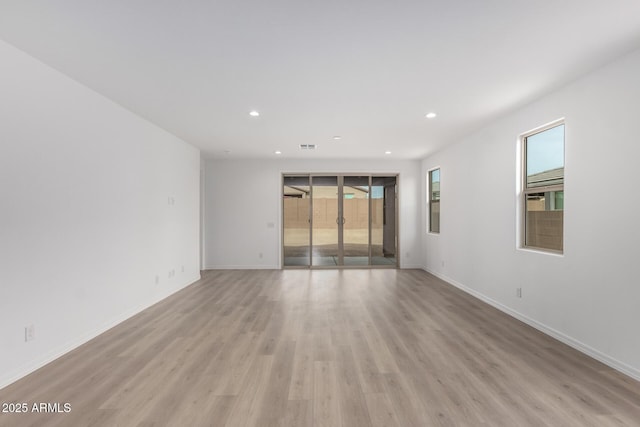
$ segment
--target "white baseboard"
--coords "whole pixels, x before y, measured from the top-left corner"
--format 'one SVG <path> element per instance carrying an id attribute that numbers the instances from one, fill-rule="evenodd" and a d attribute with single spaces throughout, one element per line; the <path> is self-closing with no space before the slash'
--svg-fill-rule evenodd
<path id="1" fill-rule="evenodd" d="M 199 272 L 197 276 L 184 282 L 185 284 L 156 296 L 151 300 L 133 309 L 127 311 L 115 317 L 101 326 L 90 331 L 71 341 L 48 352 L 35 360 L 31 361 L 15 370 L 0 377 L 0 389 L 5 387 L 37 370 L 69 352 L 84 344 L 92 339 L 152 306 L 201 279 Z"/>
<path id="2" fill-rule="evenodd" d="M 440 273 L 431 270 L 425 267 L 420 267 L 424 270 L 463 291 L 484 302 L 509 315 L 540 331 L 577 350 L 634 379 L 640 381 L 640 370 L 616 359 L 573 338 L 559 331 L 533 319 L 473 289 L 472 289 L 457 281 Z"/>
<path id="3" fill-rule="evenodd" d="M 424 266 L 420 264 L 403 264 L 398 268 L 403 269 L 423 269 L 424 271 Z"/>
<path id="4" fill-rule="evenodd" d="M 282 268 L 278 265 L 216 265 L 212 266 L 205 266 L 204 270 L 278 270 Z"/>
<path id="5" fill-rule="evenodd" d="M 203 270 L 278 270 L 282 268 L 278 265 L 218 265 L 214 266 L 205 266 Z M 423 265 L 417 264 L 410 264 L 406 265 L 402 265 L 399 269 L 424 269 Z M 367 268 L 369 266 L 363 266 L 363 268 Z"/>

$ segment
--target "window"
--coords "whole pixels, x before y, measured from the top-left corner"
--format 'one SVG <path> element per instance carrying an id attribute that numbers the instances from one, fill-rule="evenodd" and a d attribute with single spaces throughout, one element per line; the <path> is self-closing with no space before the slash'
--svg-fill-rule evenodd
<path id="1" fill-rule="evenodd" d="M 428 171 L 429 189 L 429 232 L 434 233 L 440 233 L 440 168 Z"/>
<path id="2" fill-rule="evenodd" d="M 523 173 L 523 238 L 524 247 L 539 249 L 557 252 L 563 252 L 563 220 L 564 198 L 564 142 L 565 126 L 563 122 L 555 122 L 547 126 L 522 136 L 523 152 L 524 156 Z"/>

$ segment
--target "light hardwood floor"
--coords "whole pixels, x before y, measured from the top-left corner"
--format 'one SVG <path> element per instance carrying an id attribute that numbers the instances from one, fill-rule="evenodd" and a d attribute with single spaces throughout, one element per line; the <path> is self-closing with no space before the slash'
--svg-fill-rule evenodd
<path id="1" fill-rule="evenodd" d="M 0 414 L 1 426 L 297 426 L 355 427 L 360 426 L 640 426 L 640 384 L 419 270 L 288 270 L 280 271 L 207 271 L 202 280 L 143 312 L 25 378 L 0 391 L 0 402 L 70 402 L 70 414 Z"/>

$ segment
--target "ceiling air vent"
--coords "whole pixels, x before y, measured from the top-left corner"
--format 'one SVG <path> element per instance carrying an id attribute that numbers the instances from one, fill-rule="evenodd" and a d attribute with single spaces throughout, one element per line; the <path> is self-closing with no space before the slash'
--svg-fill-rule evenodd
<path id="1" fill-rule="evenodd" d="M 300 144 L 300 149 L 305 150 L 314 150 L 316 149 L 316 145 L 314 144 Z"/>

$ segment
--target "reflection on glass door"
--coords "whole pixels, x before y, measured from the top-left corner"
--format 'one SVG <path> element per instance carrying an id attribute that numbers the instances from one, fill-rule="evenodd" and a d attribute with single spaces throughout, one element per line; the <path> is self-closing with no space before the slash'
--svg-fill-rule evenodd
<path id="1" fill-rule="evenodd" d="M 284 266 L 310 266 L 310 187 L 309 176 L 285 176 L 283 179 L 283 248 Z"/>
<path id="2" fill-rule="evenodd" d="M 339 188 L 337 176 L 312 176 L 312 201 L 313 211 L 311 225 L 312 223 L 312 255 L 311 260 L 313 266 L 333 266 L 342 265 L 341 254 L 339 250 L 341 237 L 341 224 L 342 220 L 339 216 L 338 204 L 339 198 L 338 194 Z"/>
<path id="3" fill-rule="evenodd" d="M 343 255 L 344 265 L 369 265 L 369 196 L 370 192 L 369 187 L 369 176 L 345 176 L 343 179 L 342 218 L 343 216 Z"/>

